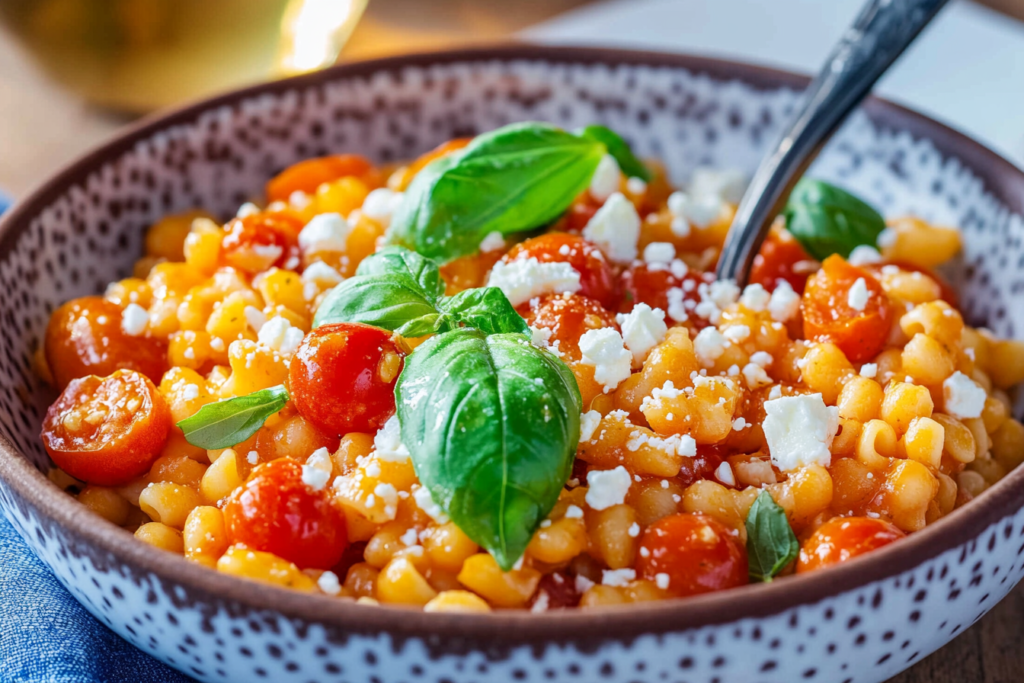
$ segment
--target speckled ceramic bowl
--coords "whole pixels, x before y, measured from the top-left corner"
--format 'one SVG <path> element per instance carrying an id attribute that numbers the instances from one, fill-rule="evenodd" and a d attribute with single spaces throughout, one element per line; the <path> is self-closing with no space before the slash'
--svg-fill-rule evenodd
<path id="1" fill-rule="evenodd" d="M 276 171 L 301 158 L 336 151 L 355 151 L 381 161 L 410 157 L 446 139 L 525 119 L 545 119 L 570 128 L 599 121 L 623 133 L 641 154 L 663 158 L 680 180 L 697 164 L 752 169 L 795 103 L 806 78 L 756 67 L 684 56 L 583 49 L 514 47 L 401 58 L 353 65 L 229 94 L 137 126 L 55 176 L 5 217 L 0 232 L 0 315 L 0 503 L 22 535 L 74 595 L 101 621 L 142 649 L 203 681 L 499 682 L 524 681 L 853 682 L 882 681 L 939 647 L 983 615 L 1024 575 L 1024 470 L 1015 471 L 979 499 L 907 540 L 832 570 L 697 598 L 625 608 L 541 614 L 436 615 L 384 607 L 370 607 L 280 590 L 221 575 L 135 541 L 130 534 L 98 518 L 48 482 L 38 426 L 52 394 L 30 371 L 30 359 L 53 307 L 71 297 L 102 291 L 108 280 L 125 275 L 140 251 L 143 228 L 165 213 L 199 205 L 228 216 Z M 888 103 L 872 99 L 848 124 L 816 165 L 815 173 L 863 194 L 888 214 L 914 213 L 964 228 L 966 253 L 956 272 L 968 316 L 1007 336 L 1024 326 L 1021 267 L 1024 263 L 1024 174 L 984 148 L 941 125 Z"/>

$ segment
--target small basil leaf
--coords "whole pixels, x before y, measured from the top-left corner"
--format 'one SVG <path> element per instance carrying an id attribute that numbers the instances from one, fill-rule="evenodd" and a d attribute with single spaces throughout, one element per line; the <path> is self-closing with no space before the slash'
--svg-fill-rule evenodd
<path id="1" fill-rule="evenodd" d="M 864 245 L 875 246 L 879 235 L 886 227 L 883 217 L 872 207 L 857 197 L 839 188 L 821 181 L 804 178 L 798 182 L 790 196 L 783 212 L 788 230 L 812 257 L 821 261 L 834 253 L 847 258 L 856 246 Z"/>
<path id="2" fill-rule="evenodd" d="M 408 277 L 419 286 L 429 301 L 437 302 L 445 293 L 445 283 L 441 277 L 438 265 L 433 261 L 403 247 L 389 246 L 366 257 L 360 264 L 356 272 L 357 276 L 388 275 L 403 275 Z"/>
<path id="3" fill-rule="evenodd" d="M 504 127 L 477 137 L 464 149 L 428 164 L 412 181 L 392 219 L 388 234 L 389 243 L 405 246 L 427 257 L 444 262 L 475 252 L 486 235 L 495 232 L 505 234 L 527 230 L 545 225 L 567 210 L 576 196 L 586 188 L 606 149 L 602 142 L 577 136 L 547 124 L 521 123 Z"/>
<path id="4" fill-rule="evenodd" d="M 264 423 L 267 418 L 281 410 L 289 400 L 289 396 L 284 386 L 279 385 L 249 394 L 205 405 L 193 415 L 177 423 L 178 427 L 182 429 L 186 440 L 192 445 L 209 450 L 228 448 L 244 441 L 254 434 Z"/>
<path id="5" fill-rule="evenodd" d="M 571 470 L 579 437 L 581 397 L 571 370 L 556 357 L 531 345 L 521 333 L 487 336 L 479 330 L 465 328 L 430 338 L 407 357 L 396 388 L 397 406 L 403 441 L 410 450 L 417 475 L 434 500 L 470 538 L 489 551 L 506 572 L 521 557 L 535 530 L 554 506 Z"/>
<path id="6" fill-rule="evenodd" d="M 609 154 L 613 156 L 618 164 L 621 171 L 628 177 L 635 177 L 645 181 L 650 181 L 652 177 L 650 170 L 634 155 L 627 142 L 620 136 L 609 128 L 598 125 L 592 125 L 584 128 L 577 133 L 582 137 L 595 140 L 605 145 Z"/>
<path id="7" fill-rule="evenodd" d="M 799 550 L 799 543 L 787 519 L 785 512 L 773 499 L 767 491 L 762 490 L 750 508 L 746 521 L 749 573 L 751 580 L 769 582 L 797 557 Z"/>
<path id="8" fill-rule="evenodd" d="M 489 335 L 504 333 L 526 333 L 529 329 L 527 323 L 516 311 L 502 291 L 494 286 L 475 289 L 465 290 L 444 301 L 442 305 L 443 310 L 459 323 L 478 329 Z"/>
<path id="9" fill-rule="evenodd" d="M 446 323 L 433 300 L 409 276 L 394 274 L 390 275 L 359 275 L 344 281 L 331 290 L 323 300 L 314 318 L 313 327 L 340 322 L 355 322 L 374 326 L 410 337 L 422 336 L 446 329 Z"/>

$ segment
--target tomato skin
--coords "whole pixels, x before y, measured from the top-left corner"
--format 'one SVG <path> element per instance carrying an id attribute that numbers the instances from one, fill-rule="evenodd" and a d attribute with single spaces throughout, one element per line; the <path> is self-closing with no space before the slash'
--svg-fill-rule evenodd
<path id="1" fill-rule="evenodd" d="M 363 176 L 373 170 L 372 164 L 364 157 L 352 154 L 343 154 L 307 159 L 290 166 L 268 182 L 266 186 L 267 201 L 287 201 L 294 192 L 299 191 L 312 195 L 321 184 L 333 181 L 348 176 Z"/>
<path id="2" fill-rule="evenodd" d="M 684 597 L 746 585 L 748 581 L 748 563 L 746 551 L 735 537 L 734 532 L 712 518 L 703 514 L 679 513 L 661 519 L 648 527 L 641 539 L 641 546 L 648 553 L 640 552 L 637 561 L 638 577 L 657 582 L 657 574 L 667 574 L 669 578 L 668 592 L 677 597 Z"/>
<path id="3" fill-rule="evenodd" d="M 44 420 L 41 434 L 44 446 L 56 465 L 75 478 L 101 486 L 119 486 L 145 473 L 159 456 L 171 428 L 171 414 L 166 402 L 150 380 L 134 370 L 118 370 L 108 377 L 88 376 L 72 380 L 48 410 Z"/>
<path id="4" fill-rule="evenodd" d="M 300 253 L 298 245 L 298 236 L 303 226 L 300 220 L 285 213 L 274 213 L 262 212 L 239 218 L 234 218 L 224 227 L 227 234 L 222 243 L 222 254 L 226 264 L 252 275 L 263 271 L 273 266 L 288 269 L 294 269 L 300 264 Z"/>
<path id="5" fill-rule="evenodd" d="M 892 305 L 877 279 L 866 270 L 851 265 L 838 255 L 832 255 L 823 262 L 821 270 L 808 280 L 801 304 L 804 337 L 809 340 L 835 343 L 852 363 L 859 363 L 871 359 L 883 349 L 889 334 L 893 315 Z M 863 311 L 859 311 L 849 305 L 848 298 L 850 289 L 859 278 L 864 279 L 870 296 Z"/>
<path id="6" fill-rule="evenodd" d="M 817 529 L 801 546 L 797 568 L 798 573 L 807 572 L 842 563 L 903 538 L 907 535 L 888 521 L 866 517 L 846 517 L 832 519 Z"/>
<path id="7" fill-rule="evenodd" d="M 326 432 L 341 435 L 351 432 L 375 433 L 395 411 L 394 389 L 406 352 L 398 347 L 388 331 L 357 323 L 338 323 L 321 326 L 307 334 L 291 362 L 289 373 L 290 397 L 300 414 Z"/>
<path id="8" fill-rule="evenodd" d="M 750 284 L 760 284 L 769 292 L 774 291 L 780 280 L 787 281 L 798 294 L 802 294 L 808 279 L 808 272 L 801 270 L 795 265 L 802 262 L 813 263 L 814 259 L 808 255 L 799 242 L 786 231 L 772 230 L 762 245 L 753 262 L 750 277 Z"/>
<path id="9" fill-rule="evenodd" d="M 725 447 L 714 443 L 714 445 L 698 445 L 696 456 L 683 458 L 679 473 L 675 479 L 684 489 L 700 479 L 710 479 L 715 471 L 724 460 Z"/>
<path id="10" fill-rule="evenodd" d="M 574 233 L 580 233 L 586 226 L 596 213 L 600 206 L 596 201 L 591 198 L 588 193 L 574 203 L 565 215 L 564 222 L 564 228 L 567 232 Z"/>
<path id="11" fill-rule="evenodd" d="M 154 382 L 159 382 L 167 366 L 167 345 L 165 341 L 149 337 L 126 335 L 121 326 L 123 313 L 121 307 L 98 296 L 89 296 L 69 301 L 55 310 L 50 319 L 45 335 L 44 349 L 47 361 L 57 386 L 61 389 L 74 379 L 91 375 L 106 376 L 119 369 L 130 369 L 139 371 Z"/>
<path id="12" fill-rule="evenodd" d="M 703 283 L 710 283 L 714 281 L 713 274 L 690 270 L 680 277 L 667 267 L 652 267 L 645 263 L 636 263 L 623 272 L 622 277 L 623 297 L 619 308 L 621 312 L 628 313 L 638 303 L 645 303 L 654 308 L 659 308 L 667 313 L 669 308 L 668 291 L 680 287 L 683 291 L 683 300 L 691 302 L 695 305 L 700 302 L 699 285 Z M 692 314 L 693 308 L 687 306 L 688 319 L 698 329 L 708 326 L 708 322 L 699 316 Z"/>
<path id="13" fill-rule="evenodd" d="M 580 275 L 581 288 L 578 293 L 597 301 L 609 310 L 613 310 L 618 300 L 614 270 L 597 245 L 579 236 L 565 233 L 548 233 L 525 241 L 512 248 L 502 259 L 506 264 L 514 261 L 535 258 L 540 262 L 565 262 L 572 266 Z"/>
<path id="14" fill-rule="evenodd" d="M 564 293 L 541 297 L 518 307 L 517 310 L 530 326 L 550 329 L 552 334 L 548 342 L 551 346 L 558 342 L 558 350 L 562 352 L 567 360 L 578 361 L 582 355 L 579 348 L 579 339 L 587 331 L 608 327 L 619 330 L 615 315 L 593 299 L 578 294 Z"/>
<path id="15" fill-rule="evenodd" d="M 257 467 L 244 485 L 230 495 L 223 507 L 226 529 L 232 543 L 241 543 L 254 550 L 270 552 L 291 562 L 302 568 L 331 569 L 341 560 L 348 545 L 346 521 L 344 514 L 333 502 L 327 489 L 316 491 L 302 481 L 302 465 L 288 458 L 281 458 Z"/>

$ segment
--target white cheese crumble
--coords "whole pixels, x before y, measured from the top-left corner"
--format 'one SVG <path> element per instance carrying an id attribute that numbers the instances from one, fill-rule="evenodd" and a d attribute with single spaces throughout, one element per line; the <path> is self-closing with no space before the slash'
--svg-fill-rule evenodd
<path id="1" fill-rule="evenodd" d="M 509 263 L 499 261 L 492 269 L 488 279 L 487 286 L 497 287 L 504 293 L 513 306 L 518 306 L 542 295 L 568 292 L 575 293 L 581 288 L 579 272 L 566 262 L 549 262 L 541 263 L 535 256 L 527 259 L 518 259 Z"/>
<path id="2" fill-rule="evenodd" d="M 200 392 L 198 386 L 194 384 L 187 384 L 184 388 L 182 392 L 182 397 L 185 401 L 189 401 L 198 398 Z"/>
<path id="3" fill-rule="evenodd" d="M 298 238 L 300 248 L 305 253 L 312 253 L 325 251 L 340 252 L 345 250 L 350 227 L 343 217 L 337 213 L 325 213 L 314 216 L 301 231 Z"/>
<path id="4" fill-rule="evenodd" d="M 612 260 L 620 262 L 629 262 L 637 257 L 637 243 L 640 231 L 641 220 L 634 206 L 622 193 L 613 193 L 591 218 L 582 232 L 583 236 L 601 247 Z"/>
<path id="5" fill-rule="evenodd" d="M 310 264 L 304 270 L 300 278 L 305 282 L 312 282 L 332 286 L 340 283 L 344 279 L 336 269 L 321 261 L 318 261 Z"/>
<path id="6" fill-rule="evenodd" d="M 386 227 L 390 225 L 392 216 L 402 202 L 403 194 L 386 188 L 378 188 L 370 192 L 364 200 L 361 210 L 364 215 L 376 221 Z"/>
<path id="7" fill-rule="evenodd" d="M 691 193 L 698 196 L 715 196 L 732 204 L 738 204 L 742 198 L 747 186 L 747 177 L 743 172 L 735 169 L 718 169 L 702 167 L 695 169 L 692 175 L 689 187 Z"/>
<path id="8" fill-rule="evenodd" d="M 333 465 L 327 448 L 321 447 L 315 451 L 308 457 L 306 462 L 302 467 L 302 481 L 316 491 L 324 490 L 332 474 L 333 469 Z"/>
<path id="9" fill-rule="evenodd" d="M 652 309 L 648 304 L 638 303 L 629 314 L 620 314 L 617 318 L 622 331 L 622 337 L 626 346 L 632 354 L 634 361 L 638 364 L 643 362 L 650 351 L 664 340 L 668 328 L 664 321 L 665 313 L 659 308 Z"/>
<path id="10" fill-rule="evenodd" d="M 417 486 L 412 492 L 414 500 L 419 508 L 438 524 L 445 524 L 450 520 L 439 505 L 435 503 L 428 489 L 423 486 Z"/>
<path id="11" fill-rule="evenodd" d="M 715 473 L 716 478 L 722 483 L 728 486 L 735 486 L 736 482 L 731 465 L 727 462 L 722 462 L 716 470 Z"/>
<path id="12" fill-rule="evenodd" d="M 547 592 L 543 590 L 541 590 L 533 604 L 530 608 L 531 613 L 541 613 L 547 611 L 549 607 L 549 596 Z"/>
<path id="13" fill-rule="evenodd" d="M 410 457 L 410 453 L 401 440 L 400 424 L 397 415 L 393 415 L 384 424 L 374 437 L 374 448 L 378 459 L 387 462 L 406 462 Z"/>
<path id="14" fill-rule="evenodd" d="M 149 316 L 147 310 L 135 303 L 130 303 L 125 308 L 122 315 L 121 328 L 128 336 L 139 336 L 143 334 L 148 324 Z"/>
<path id="15" fill-rule="evenodd" d="M 986 393 L 984 389 L 960 371 L 957 371 L 943 382 L 943 390 L 944 404 L 946 412 L 960 419 L 976 418 L 981 416 L 986 398 Z"/>
<path id="16" fill-rule="evenodd" d="M 869 245 L 859 245 L 851 251 L 848 261 L 851 265 L 860 266 L 875 264 L 882 262 L 883 258 L 877 249 Z"/>
<path id="17" fill-rule="evenodd" d="M 866 363 L 861 366 L 860 373 L 862 377 L 874 379 L 877 375 L 878 369 L 877 363 Z"/>
<path id="18" fill-rule="evenodd" d="M 643 253 L 643 261 L 649 265 L 662 264 L 668 265 L 675 259 L 676 251 L 673 244 L 666 242 L 652 242 L 645 247 Z"/>
<path id="19" fill-rule="evenodd" d="M 636 177 L 631 177 L 627 179 L 626 188 L 629 193 L 635 195 L 642 195 L 646 192 L 648 187 L 647 183 L 640 178 Z"/>
<path id="20" fill-rule="evenodd" d="M 782 280 L 777 285 L 771 296 L 768 306 L 769 312 L 773 320 L 780 322 L 786 322 L 792 318 L 798 312 L 800 304 L 800 296 L 795 292 L 790 284 L 786 281 Z"/>
<path id="21" fill-rule="evenodd" d="M 890 227 L 886 227 L 879 235 L 876 241 L 877 246 L 881 249 L 884 250 L 894 246 L 898 237 L 897 231 Z"/>
<path id="22" fill-rule="evenodd" d="M 658 588 L 662 590 L 668 590 L 670 583 L 670 578 L 669 574 L 665 573 L 657 573 L 655 576 L 655 583 Z"/>
<path id="23" fill-rule="evenodd" d="M 782 397 L 782 389 L 781 385 L 774 385 L 770 391 L 768 396 L 769 400 L 773 400 Z"/>
<path id="24" fill-rule="evenodd" d="M 564 517 L 568 519 L 582 519 L 584 515 L 583 510 L 579 507 L 575 505 L 570 505 L 567 509 L 565 513 Z"/>
<path id="25" fill-rule="evenodd" d="M 488 233 L 482 241 L 480 247 L 481 252 L 486 253 L 501 250 L 505 248 L 506 242 L 501 233 L 494 231 L 495 232 Z"/>
<path id="26" fill-rule="evenodd" d="M 575 587 L 577 592 L 581 594 L 585 593 L 596 584 L 581 574 L 575 576 Z"/>
<path id="27" fill-rule="evenodd" d="M 760 284 L 752 284 L 745 287 L 739 301 L 743 306 L 754 312 L 760 312 L 766 310 L 771 298 L 771 294 Z"/>
<path id="28" fill-rule="evenodd" d="M 603 570 L 602 575 L 602 585 L 614 587 L 625 587 L 636 578 L 636 573 L 634 569 L 626 568 L 615 570 Z"/>
<path id="29" fill-rule="evenodd" d="M 260 213 L 260 208 L 255 204 L 251 202 L 244 202 L 238 209 L 236 213 L 236 218 L 242 219 L 243 218 Z"/>
<path id="30" fill-rule="evenodd" d="M 251 465 L 256 465 L 258 461 L 259 456 L 258 451 L 254 450 L 248 452 L 246 458 L 247 462 Z"/>
<path id="31" fill-rule="evenodd" d="M 684 322 L 688 319 L 688 315 L 685 305 L 685 293 L 683 289 L 678 287 L 673 287 L 668 290 L 666 294 L 668 302 L 667 311 L 670 318 L 677 322 Z"/>
<path id="32" fill-rule="evenodd" d="M 723 331 L 723 336 L 730 341 L 737 343 L 741 343 L 750 337 L 751 332 L 749 326 L 745 325 L 737 325 L 728 325 Z"/>
<path id="33" fill-rule="evenodd" d="M 622 504 L 633 480 L 628 471 L 621 465 L 612 470 L 593 470 L 587 473 L 587 482 L 589 487 L 585 497 L 586 504 L 594 510 L 603 510 L 616 505 Z"/>
<path id="34" fill-rule="evenodd" d="M 249 305 L 244 308 L 244 315 L 248 324 L 254 331 L 258 333 L 267 321 L 266 315 L 260 310 L 253 306 Z"/>
<path id="35" fill-rule="evenodd" d="M 638 523 L 634 522 L 627 531 L 628 535 L 632 538 L 638 537 L 641 531 L 641 529 Z"/>
<path id="36" fill-rule="evenodd" d="M 582 354 L 581 362 L 593 366 L 595 381 L 604 386 L 604 392 L 609 393 L 631 374 L 632 355 L 625 349 L 622 337 L 619 332 L 611 328 L 603 328 L 584 332 L 579 341 L 579 347 Z"/>
<path id="37" fill-rule="evenodd" d="M 580 432 L 580 442 L 586 442 L 591 440 L 601 421 L 602 417 L 601 413 L 595 410 L 591 410 L 581 415 Z"/>
<path id="38" fill-rule="evenodd" d="M 258 342 L 265 345 L 283 356 L 289 356 L 295 353 L 304 338 L 304 332 L 299 328 L 293 327 L 288 320 L 282 317 L 277 316 L 264 323 L 258 332 Z"/>
<path id="39" fill-rule="evenodd" d="M 792 471 L 811 464 L 818 464 L 827 467 L 831 461 L 830 447 L 839 425 L 838 408 L 825 406 L 821 393 L 806 395 L 783 397 L 766 401 L 764 405 L 766 416 L 762 425 L 772 461 L 781 471 Z"/>
<path id="40" fill-rule="evenodd" d="M 864 310 L 870 298 L 870 292 L 867 287 L 866 282 L 864 278 L 858 278 L 850 288 L 848 292 L 847 302 L 849 306 L 855 310 L 860 311 Z"/>
<path id="41" fill-rule="evenodd" d="M 589 192 L 592 197 L 599 202 L 604 202 L 619 189 L 622 174 L 615 158 L 610 154 L 606 154 L 600 161 L 593 174 L 589 187 Z"/>
<path id="42" fill-rule="evenodd" d="M 340 594 L 341 590 L 341 584 L 337 575 L 331 571 L 326 571 L 317 579 L 317 584 L 320 590 L 327 595 L 336 596 Z"/>
<path id="43" fill-rule="evenodd" d="M 763 366 L 752 362 L 743 367 L 742 373 L 747 383 L 748 389 L 755 390 L 761 387 L 767 386 L 773 383 Z"/>
<path id="44" fill-rule="evenodd" d="M 676 191 L 669 196 L 667 203 L 670 212 L 676 217 L 684 219 L 687 224 L 696 226 L 701 229 L 707 228 L 721 215 L 723 208 L 723 203 L 720 197 L 707 194 L 702 195 L 692 194 Z"/>
<path id="45" fill-rule="evenodd" d="M 706 327 L 698 333 L 693 342 L 694 350 L 697 357 L 701 364 L 706 367 L 711 367 L 718 358 L 723 354 L 730 343 L 723 334 L 713 327 Z"/>
<path id="46" fill-rule="evenodd" d="M 764 351 L 757 351 L 749 357 L 750 362 L 763 368 L 766 368 L 773 363 L 773 359 L 771 355 Z"/>

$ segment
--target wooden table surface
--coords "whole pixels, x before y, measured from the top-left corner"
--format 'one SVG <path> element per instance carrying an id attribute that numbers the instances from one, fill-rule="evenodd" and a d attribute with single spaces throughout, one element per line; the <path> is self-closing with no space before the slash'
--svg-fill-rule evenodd
<path id="1" fill-rule="evenodd" d="M 100 142 L 130 120 L 124 117 L 94 109 L 48 80 L 0 27 L 0 190 L 15 197 L 22 195 L 61 164 Z M 887 683 L 1021 683 L 1024 679 L 1024 648 L 1019 643 L 1024 626 L 1024 587 L 1023 583 L 980 621 L 943 648 Z M 387 50 L 396 40 L 388 41 L 387 28 L 372 15 L 353 37 L 348 54 L 352 56 L 375 55 Z M 460 36 L 446 28 L 443 34 L 435 35 L 427 31 L 401 33 L 399 42 L 408 50 L 417 47 L 435 47 L 443 41 L 457 40 Z M 1001 5 L 1024 17 L 1024 0 L 991 0 L 990 4 Z M 487 25 L 477 21 L 474 30 L 488 38 L 499 37 L 500 31 L 487 32 Z M 584 0 L 550 0 L 549 6 L 565 9 Z M 517 29 L 515 25 L 504 25 L 503 29 Z"/>

